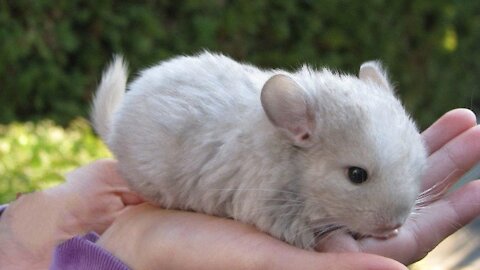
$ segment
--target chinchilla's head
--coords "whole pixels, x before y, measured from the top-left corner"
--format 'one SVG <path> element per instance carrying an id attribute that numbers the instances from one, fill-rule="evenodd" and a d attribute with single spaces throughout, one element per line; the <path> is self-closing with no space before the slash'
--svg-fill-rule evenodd
<path id="1" fill-rule="evenodd" d="M 314 71 L 306 67 L 293 74 L 279 74 L 272 77 L 266 82 L 262 90 L 261 99 L 264 110 L 271 123 L 281 131 L 296 153 L 299 170 L 302 175 L 297 181 L 304 201 L 303 216 L 313 231 L 320 235 L 335 229 L 343 229 L 356 234 L 379 237 L 390 237 L 404 223 L 411 211 L 420 190 L 420 179 L 426 159 L 426 151 L 417 128 L 396 97 L 384 71 L 377 62 L 367 62 L 361 66 L 359 76 L 339 75 L 328 70 Z"/>

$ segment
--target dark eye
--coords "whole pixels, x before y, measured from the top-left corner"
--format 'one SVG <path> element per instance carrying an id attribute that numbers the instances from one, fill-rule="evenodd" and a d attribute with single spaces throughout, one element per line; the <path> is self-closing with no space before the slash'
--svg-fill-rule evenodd
<path id="1" fill-rule="evenodd" d="M 360 184 L 364 182 L 368 179 L 368 175 L 366 171 L 364 169 L 357 167 L 349 167 L 348 170 L 348 176 L 351 182 L 352 182 L 355 184 Z"/>

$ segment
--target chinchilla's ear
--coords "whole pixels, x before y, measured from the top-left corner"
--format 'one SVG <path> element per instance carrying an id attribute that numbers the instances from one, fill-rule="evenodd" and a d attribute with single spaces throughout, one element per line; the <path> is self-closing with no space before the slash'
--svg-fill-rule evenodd
<path id="1" fill-rule="evenodd" d="M 314 109 L 311 101 L 304 89 L 288 76 L 279 74 L 271 77 L 265 84 L 262 89 L 261 96 L 261 102 L 264 110 L 267 116 L 272 123 L 286 134 L 288 138 L 292 140 L 293 144 L 300 147 L 307 147 L 311 145 L 312 141 L 312 135 L 315 125 L 315 120 Z"/>
<path id="2" fill-rule="evenodd" d="M 393 91 L 393 88 L 389 82 L 388 77 L 380 62 L 376 61 L 370 61 L 362 64 L 360 68 L 359 74 L 359 78 L 364 81 L 371 81 L 377 84 L 383 88 Z"/>

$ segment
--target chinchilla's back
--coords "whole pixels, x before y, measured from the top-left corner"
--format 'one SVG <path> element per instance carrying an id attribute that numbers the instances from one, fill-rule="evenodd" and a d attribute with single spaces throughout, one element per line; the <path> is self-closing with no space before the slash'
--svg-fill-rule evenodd
<path id="1" fill-rule="evenodd" d="M 269 126 L 259 101 L 261 88 L 270 75 L 249 65 L 240 64 L 224 56 L 205 53 L 195 57 L 178 57 L 143 71 L 129 86 L 126 95 L 113 117 L 111 133 L 109 137 L 109 147 L 122 165 L 121 169 L 123 174 L 136 190 L 140 190 L 149 199 L 167 207 L 188 208 L 203 207 L 198 211 L 215 212 L 215 206 L 205 207 L 205 203 L 199 204 L 191 195 L 201 190 L 212 190 L 229 187 L 229 181 L 235 181 L 233 175 L 240 170 L 233 165 L 240 162 L 246 163 L 244 153 L 255 147 L 256 142 L 243 134 L 250 134 L 252 129 L 264 129 Z M 213 201 L 223 201 L 223 198 L 209 198 Z M 259 163 L 254 159 L 249 157 L 248 162 Z M 158 190 L 166 191 L 161 195 Z M 263 157 L 258 158 L 268 160 Z"/>

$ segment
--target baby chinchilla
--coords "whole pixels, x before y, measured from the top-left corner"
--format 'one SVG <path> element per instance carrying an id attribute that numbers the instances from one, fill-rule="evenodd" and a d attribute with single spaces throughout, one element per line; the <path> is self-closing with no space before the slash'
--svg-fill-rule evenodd
<path id="1" fill-rule="evenodd" d="M 191 210 L 231 218 L 250 224 L 278 238 L 301 248 L 312 249 L 318 238 L 338 230 L 374 237 L 391 237 L 404 222 L 411 211 L 420 188 L 420 178 L 426 159 L 426 151 L 416 127 L 395 95 L 384 71 L 376 61 L 362 64 L 358 77 L 336 73 L 326 69 L 317 70 L 305 66 L 294 72 L 282 70 L 262 70 L 251 65 L 239 63 L 225 56 L 205 52 L 198 55 L 176 57 L 145 70 L 126 87 L 127 69 L 121 57 L 116 57 L 104 74 L 94 101 L 92 114 L 94 126 L 118 160 L 120 170 L 133 189 L 153 203 L 167 208 Z"/>

